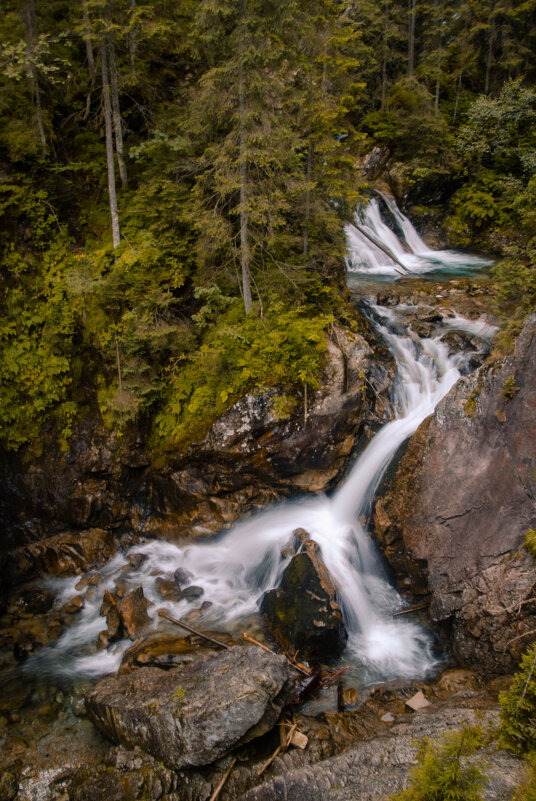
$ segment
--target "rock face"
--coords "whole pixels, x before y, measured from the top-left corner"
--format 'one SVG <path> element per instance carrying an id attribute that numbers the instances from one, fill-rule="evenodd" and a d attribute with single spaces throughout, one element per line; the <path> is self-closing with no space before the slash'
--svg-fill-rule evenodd
<path id="1" fill-rule="evenodd" d="M 237 746 L 263 734 L 273 728 L 284 706 L 292 700 L 295 683 L 293 671 L 284 657 L 266 653 L 260 649 L 236 647 L 189 665 L 164 671 L 157 668 L 140 668 L 131 674 L 105 678 L 90 691 L 86 698 L 88 713 L 95 725 L 110 739 L 130 747 L 139 746 L 170 768 L 191 767 L 209 764 Z"/>
<path id="2" fill-rule="evenodd" d="M 342 618 L 341 610 L 336 598 L 336 589 L 323 563 L 320 547 L 314 541 L 306 540 L 300 553 L 293 557 L 284 572 L 279 587 L 265 593 L 261 602 L 261 610 L 269 627 L 275 638 L 285 649 L 292 653 L 299 651 L 300 658 L 315 659 L 338 656 L 346 644 L 348 636 Z"/>
<path id="3" fill-rule="evenodd" d="M 536 572 L 532 558 L 522 547 L 528 529 L 536 527 L 536 428 L 536 315 L 531 316 L 517 342 L 514 353 L 498 369 L 483 367 L 472 376 L 461 380 L 412 438 L 386 494 L 376 507 L 375 526 L 388 558 L 400 576 L 409 574 L 413 591 L 431 593 L 431 619 L 449 626 L 456 654 L 463 663 L 499 673 L 513 669 L 534 635 L 524 635 L 536 628 Z"/>
<path id="4" fill-rule="evenodd" d="M 110 529 L 126 527 L 151 536 L 180 537 L 212 533 L 232 523 L 239 515 L 300 490 L 323 490 L 334 482 L 344 468 L 355 442 L 368 426 L 374 426 L 391 415 L 389 392 L 394 363 L 364 318 L 359 324 L 366 337 L 336 326 L 328 343 L 329 357 L 318 391 L 308 398 L 308 420 L 304 422 L 303 398 L 298 395 L 296 407 L 288 419 L 280 419 L 273 408 L 279 390 L 275 388 L 245 396 L 216 421 L 203 440 L 194 444 L 186 452 L 170 455 L 164 467 L 151 465 L 145 449 L 148 432 L 140 430 L 122 438 L 104 428 L 94 419 L 84 419 L 75 424 L 68 454 L 60 452 L 52 431 L 39 458 L 24 458 L 24 453 L 0 456 L 0 529 L 4 529 L 0 546 L 6 550 L 71 529 L 85 530 L 95 527 Z"/>

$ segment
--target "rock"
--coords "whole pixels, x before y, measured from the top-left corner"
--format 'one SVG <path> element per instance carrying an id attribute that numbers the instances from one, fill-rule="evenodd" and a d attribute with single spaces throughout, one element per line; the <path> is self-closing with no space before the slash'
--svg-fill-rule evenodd
<path id="1" fill-rule="evenodd" d="M 155 586 L 161 597 L 165 601 L 179 602 L 185 596 L 175 581 L 169 580 L 159 577 L 155 580 Z"/>
<path id="2" fill-rule="evenodd" d="M 373 181 L 379 177 L 386 170 L 390 157 L 390 149 L 386 146 L 375 146 L 365 157 L 362 169 L 363 175 L 371 181 Z"/>
<path id="3" fill-rule="evenodd" d="M 204 589 L 199 586 L 194 585 L 186 587 L 183 591 L 183 595 L 186 600 L 191 602 L 191 601 L 199 599 L 204 593 Z"/>
<path id="4" fill-rule="evenodd" d="M 52 608 L 54 601 L 54 594 L 43 588 L 33 587 L 22 591 L 16 601 L 17 606 L 22 606 L 24 611 L 33 615 L 46 613 Z"/>
<path id="5" fill-rule="evenodd" d="M 85 697 L 90 719 L 106 736 L 129 747 L 138 746 L 172 769 L 210 764 L 237 746 L 265 733 L 275 725 L 283 707 L 293 698 L 295 683 L 293 672 L 285 657 L 267 653 L 257 648 L 236 647 L 198 661 L 194 664 L 163 671 L 156 668 L 141 668 L 130 674 L 102 679 Z"/>
<path id="6" fill-rule="evenodd" d="M 117 600 L 117 608 L 121 621 L 124 634 L 131 639 L 135 640 L 149 632 L 151 628 L 151 621 L 147 613 L 147 609 L 149 604 L 143 593 L 143 589 L 140 587 L 131 592 L 123 598 Z"/>
<path id="7" fill-rule="evenodd" d="M 84 531 L 72 532 L 57 535 L 16 549 L 4 555 L 0 561 L 0 568 L 10 585 L 15 585 L 42 575 L 67 576 L 85 572 L 95 565 L 103 564 L 115 554 L 117 545 L 111 532 L 100 529 L 92 529 Z"/>
<path id="8" fill-rule="evenodd" d="M 71 599 L 61 608 L 61 612 L 71 615 L 80 612 L 84 608 L 85 604 L 84 598 L 80 594 Z"/>
<path id="9" fill-rule="evenodd" d="M 431 593 L 430 618 L 451 633 L 454 652 L 463 665 L 497 673 L 512 671 L 534 636 L 526 634 L 536 628 L 536 577 L 533 559 L 522 546 L 528 530 L 536 525 L 536 474 L 534 470 L 536 397 L 536 315 L 531 316 L 517 340 L 514 353 L 497 366 L 482 366 L 473 376 L 462 378 L 412 438 L 393 477 L 376 507 L 375 529 L 387 557 L 399 577 L 409 576 L 413 593 Z"/>
<path id="10" fill-rule="evenodd" d="M 381 720 L 382 722 L 390 724 L 395 722 L 396 718 L 394 714 L 390 712 L 387 712 L 381 716 Z"/>
<path id="11" fill-rule="evenodd" d="M 178 567 L 173 574 L 175 583 L 181 588 L 190 581 L 193 577 L 191 573 L 183 567 Z"/>
<path id="12" fill-rule="evenodd" d="M 166 632 L 155 632 L 137 642 L 125 651 L 119 671 L 120 674 L 124 674 L 140 667 L 156 667 L 167 669 L 187 663 L 191 663 L 210 653 L 220 653 L 221 649 L 197 637 L 189 635 L 180 636 Z M 232 638 L 221 632 L 216 632 L 213 637 L 230 645 L 236 643 Z"/>
<path id="13" fill-rule="evenodd" d="M 127 637 L 134 640 L 147 634 L 151 628 L 151 620 L 147 613 L 149 602 L 144 595 L 143 590 L 140 586 L 123 597 L 106 591 L 101 608 L 100 614 L 106 616 L 108 629 L 107 633 L 110 642 Z"/>
<path id="14" fill-rule="evenodd" d="M 106 629 L 99 632 L 96 643 L 97 650 L 103 650 L 108 648 L 110 641 L 110 637 L 109 630 Z"/>
<path id="15" fill-rule="evenodd" d="M 0 768 L 0 801 L 13 801 L 16 797 L 18 793 L 19 781 L 19 770 L 14 766 L 10 766 L 8 767 Z"/>
<path id="16" fill-rule="evenodd" d="M 348 636 L 342 620 L 342 614 L 336 599 L 336 590 L 322 560 L 320 546 L 308 539 L 303 545 L 302 551 L 292 559 L 283 574 L 279 588 L 266 592 L 262 598 L 260 608 L 273 635 L 283 648 L 293 653 L 299 651 L 301 659 L 319 659 L 339 655 L 345 647 Z"/>
<path id="17" fill-rule="evenodd" d="M 143 564 L 147 561 L 148 557 L 146 554 L 139 552 L 128 554 L 127 561 L 130 567 L 134 570 L 139 570 Z"/>
<path id="18" fill-rule="evenodd" d="M 427 700 L 422 691 L 419 691 L 413 696 L 405 702 L 405 705 L 412 710 L 416 712 L 430 705 L 430 702 Z"/>
<path id="19" fill-rule="evenodd" d="M 305 542 L 311 537 L 303 528 L 298 528 L 293 532 L 289 541 L 281 550 L 281 556 L 284 558 L 288 558 L 296 555 Z"/>

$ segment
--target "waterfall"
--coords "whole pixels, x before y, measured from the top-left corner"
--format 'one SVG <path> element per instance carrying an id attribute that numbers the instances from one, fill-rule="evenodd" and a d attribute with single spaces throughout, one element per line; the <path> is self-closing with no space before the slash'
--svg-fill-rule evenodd
<path id="1" fill-rule="evenodd" d="M 380 194 L 381 199 L 392 214 L 402 234 L 402 238 L 396 235 L 382 219 L 379 200 L 373 198 L 365 208 L 356 212 L 355 221 L 359 228 L 352 224 L 348 224 L 345 229 L 348 248 L 346 264 L 349 272 L 378 276 L 399 277 L 400 270 L 395 261 L 368 239 L 366 233 L 383 243 L 386 247 L 411 273 L 476 271 L 492 263 L 477 256 L 449 250 L 433 250 L 428 247 L 409 220 L 400 210 L 393 199 Z"/>
<path id="2" fill-rule="evenodd" d="M 439 337 L 421 339 L 405 328 L 402 311 L 371 305 L 377 328 L 393 352 L 397 366 L 395 386 L 396 419 L 386 425 L 375 435 L 356 463 L 341 488 L 331 497 L 320 495 L 282 503 L 238 524 L 211 542 L 178 545 L 156 540 L 132 548 L 148 557 L 139 570 L 127 568 L 127 556 L 118 556 L 100 571 L 101 581 L 98 596 L 79 613 L 79 620 L 58 641 L 27 662 L 28 669 L 91 676 L 116 670 L 129 640 L 113 645 L 106 652 L 92 653 L 90 647 L 105 624 L 99 612 L 104 589 L 112 590 L 119 574 L 133 588 L 141 585 L 147 598 L 154 603 L 152 614 L 156 625 L 156 609 L 163 607 L 179 619 L 193 609 L 187 600 L 162 602 L 156 587 L 156 577 L 183 567 L 192 574 L 192 583 L 202 587 L 211 605 L 202 612 L 201 627 L 220 628 L 238 634 L 258 612 L 259 600 L 265 591 L 277 585 L 291 557 L 283 558 L 282 550 L 297 527 L 305 528 L 321 548 L 324 561 L 335 582 L 349 635 L 348 650 L 374 680 L 425 675 L 433 664 L 429 637 L 417 623 L 391 616 L 405 604 L 388 581 L 372 539 L 357 519 L 368 506 L 384 471 L 400 445 L 408 438 L 458 379 L 465 355 L 451 356 Z M 78 577 L 54 582 L 62 603 L 74 595 Z"/>

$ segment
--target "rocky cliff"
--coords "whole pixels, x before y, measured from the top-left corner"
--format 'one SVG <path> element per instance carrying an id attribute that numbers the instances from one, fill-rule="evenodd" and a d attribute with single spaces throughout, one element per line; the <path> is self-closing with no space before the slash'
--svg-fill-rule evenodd
<path id="1" fill-rule="evenodd" d="M 375 510 L 375 528 L 387 556 L 399 576 L 408 576 L 414 593 L 431 593 L 431 619 L 450 628 L 455 655 L 464 663 L 496 672 L 511 670 L 533 638 L 536 627 L 536 570 L 531 556 L 523 547 L 527 531 L 536 526 L 536 315 L 530 317 L 517 341 L 514 353 L 499 365 L 485 366 L 459 382 L 412 438 L 393 478 Z"/>

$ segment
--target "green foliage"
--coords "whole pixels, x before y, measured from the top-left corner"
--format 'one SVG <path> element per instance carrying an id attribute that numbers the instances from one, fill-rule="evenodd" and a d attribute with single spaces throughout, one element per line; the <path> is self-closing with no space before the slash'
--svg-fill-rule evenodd
<path id="1" fill-rule="evenodd" d="M 508 402 L 513 399 L 516 393 L 521 388 L 516 385 L 516 380 L 514 376 L 508 376 L 505 380 L 502 388 L 500 393 L 503 398 Z"/>
<path id="2" fill-rule="evenodd" d="M 499 698 L 501 706 L 501 739 L 506 746 L 517 753 L 527 754 L 536 753 L 536 643 L 522 657 L 520 669 L 514 676 L 509 689 L 501 693 Z"/>
<path id="3" fill-rule="evenodd" d="M 512 801 L 536 801 L 536 762 L 534 758 L 529 761 L 529 776 L 526 782 L 516 789 L 512 797 Z"/>
<path id="4" fill-rule="evenodd" d="M 158 446 L 165 449 L 184 445 L 203 435 L 211 424 L 230 404 L 247 391 L 259 391 L 272 385 L 293 386 L 305 382 L 312 388 L 318 388 L 318 378 L 325 360 L 326 348 L 324 331 L 331 321 L 330 317 L 313 313 L 302 308 L 288 310 L 281 301 L 273 302 L 262 319 L 252 316 L 244 317 L 239 300 L 229 303 L 229 308 L 205 333 L 200 347 L 183 363 L 170 369 L 168 396 L 163 408 L 155 417 L 155 432 Z M 281 416 L 290 414 L 293 404 L 281 395 L 274 403 L 274 414 Z M 206 317 L 198 315 L 204 326 Z"/>
<path id="5" fill-rule="evenodd" d="M 463 758 L 473 754 L 485 742 L 485 736 L 481 727 L 464 727 L 462 731 L 449 732 L 436 741 L 425 739 L 421 742 L 417 756 L 419 763 L 412 771 L 410 782 L 407 788 L 392 799 L 398 801 L 480 801 L 482 797 L 481 790 L 484 783 L 484 777 L 481 765 L 474 761 Z"/>
<path id="6" fill-rule="evenodd" d="M 530 528 L 525 538 L 524 545 L 525 549 L 536 559 L 536 530 Z"/>

